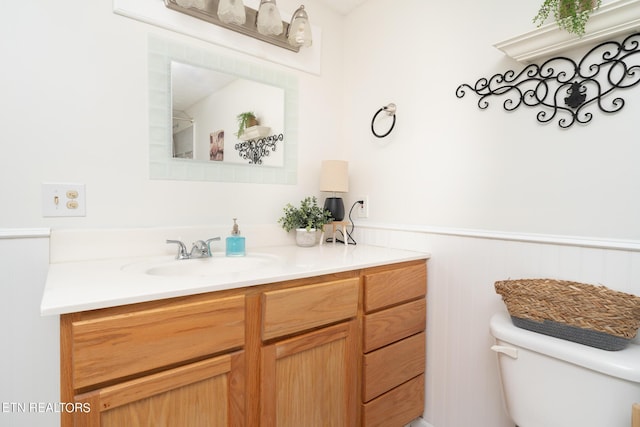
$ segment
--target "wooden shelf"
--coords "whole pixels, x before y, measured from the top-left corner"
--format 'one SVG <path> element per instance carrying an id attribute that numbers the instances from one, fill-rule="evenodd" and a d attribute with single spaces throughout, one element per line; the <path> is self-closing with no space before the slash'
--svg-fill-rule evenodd
<path id="1" fill-rule="evenodd" d="M 630 34 L 640 30 L 640 0 L 616 0 L 604 4 L 592 15 L 586 27 L 586 34 L 580 37 L 559 28 L 555 21 L 542 26 L 537 29 L 495 44 L 494 46 L 510 57 L 521 62 L 532 62 L 538 59 L 552 56 L 573 48 L 588 44 L 599 42 Z"/>

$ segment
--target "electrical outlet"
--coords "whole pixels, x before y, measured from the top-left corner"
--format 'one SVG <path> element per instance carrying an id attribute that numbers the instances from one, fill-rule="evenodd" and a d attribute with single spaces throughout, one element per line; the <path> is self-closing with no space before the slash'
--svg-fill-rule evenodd
<path id="1" fill-rule="evenodd" d="M 367 218 L 369 215 L 369 201 L 368 196 L 362 196 L 357 199 L 358 201 L 362 200 L 364 204 L 358 204 L 357 211 L 359 219 L 360 218 Z"/>
<path id="2" fill-rule="evenodd" d="M 86 216 L 85 199 L 86 199 L 85 184 L 51 183 L 42 183 L 43 217 L 75 217 Z"/>

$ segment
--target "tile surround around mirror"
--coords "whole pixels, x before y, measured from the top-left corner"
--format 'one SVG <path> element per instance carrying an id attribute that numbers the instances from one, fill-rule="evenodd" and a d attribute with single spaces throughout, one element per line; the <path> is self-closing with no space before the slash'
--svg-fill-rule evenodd
<path id="1" fill-rule="evenodd" d="M 148 47 L 149 125 L 149 177 L 155 179 L 277 184 L 293 184 L 297 183 L 298 121 L 298 85 L 297 78 L 290 74 L 269 68 L 257 63 L 218 54 L 206 49 L 191 46 L 180 42 L 149 36 Z M 196 161 L 172 158 L 171 133 L 171 77 L 170 73 L 172 60 L 190 64 L 232 74 L 283 88 L 285 92 L 285 122 L 284 163 L 283 167 L 272 167 L 252 165 L 226 164 L 217 164 L 204 161 Z"/>

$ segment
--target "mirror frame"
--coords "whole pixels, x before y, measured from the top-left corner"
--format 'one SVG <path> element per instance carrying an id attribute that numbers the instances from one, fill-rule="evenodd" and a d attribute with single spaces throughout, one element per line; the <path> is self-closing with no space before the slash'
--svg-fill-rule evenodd
<path id="1" fill-rule="evenodd" d="M 149 135 L 149 175 L 151 179 L 273 184 L 297 184 L 298 129 L 298 82 L 295 76 L 242 59 L 220 55 L 212 51 L 150 36 L 148 41 Z M 279 87 L 284 90 L 284 164 L 280 167 L 233 163 L 229 164 L 176 158 L 172 158 L 172 139 L 171 64 L 172 60 L 235 75 L 244 78 Z"/>

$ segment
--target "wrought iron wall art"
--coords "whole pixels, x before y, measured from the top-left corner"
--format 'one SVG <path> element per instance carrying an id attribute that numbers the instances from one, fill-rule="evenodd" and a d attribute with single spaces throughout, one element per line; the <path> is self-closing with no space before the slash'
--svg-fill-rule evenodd
<path id="1" fill-rule="evenodd" d="M 275 152 L 277 147 L 276 145 L 278 141 L 283 141 L 284 137 L 282 133 L 281 134 L 268 136 L 267 137 L 239 142 L 235 144 L 235 148 L 243 159 L 249 160 L 249 164 L 262 165 L 262 157 L 267 157 L 271 151 Z"/>
<path id="2" fill-rule="evenodd" d="M 608 41 L 595 46 L 577 63 L 571 59 L 564 57 L 551 58 L 541 65 L 531 64 L 518 73 L 512 70 L 486 78 L 479 79 L 474 86 L 463 84 L 456 89 L 456 97 L 463 98 L 468 89 L 479 96 L 478 107 L 485 110 L 489 105 L 489 98 L 495 96 L 506 98 L 503 102 L 504 111 L 512 111 L 521 106 L 534 107 L 541 107 L 537 114 L 537 120 L 543 124 L 557 119 L 559 127 L 568 128 L 575 123 L 586 124 L 592 120 L 595 107 L 605 113 L 614 113 L 619 111 L 625 106 L 625 101 L 614 93 L 619 89 L 626 89 L 637 85 L 640 81 L 640 40 L 640 32 L 626 37 L 622 42 Z M 595 105 L 590 109 L 586 108 L 591 105 Z"/>

